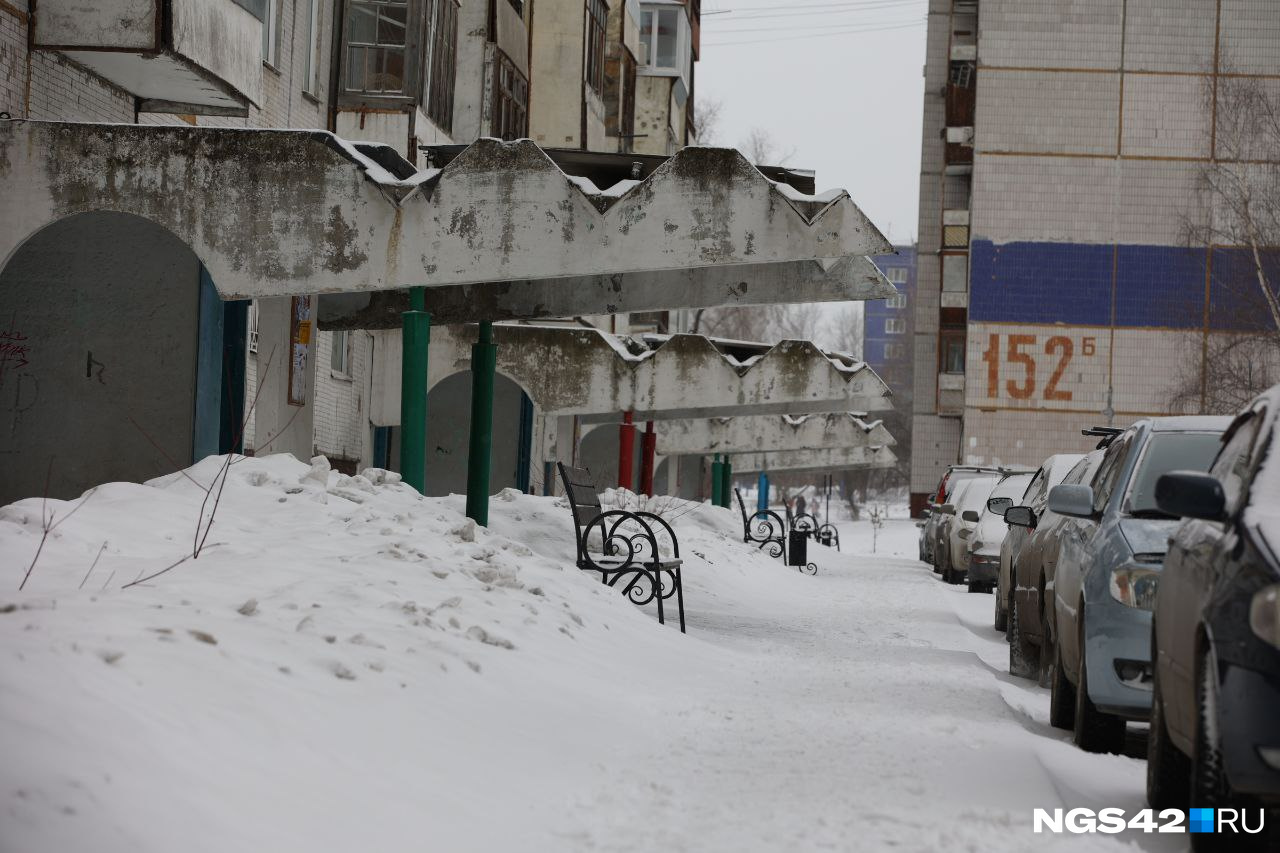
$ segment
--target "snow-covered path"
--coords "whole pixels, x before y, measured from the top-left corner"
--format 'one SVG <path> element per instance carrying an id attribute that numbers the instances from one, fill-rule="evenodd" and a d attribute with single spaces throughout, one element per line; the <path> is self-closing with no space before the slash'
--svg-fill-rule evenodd
<path id="1" fill-rule="evenodd" d="M 488 531 L 462 518 L 462 498 L 424 499 L 378 474 L 352 479 L 280 455 L 233 465 L 209 551 L 146 585 L 123 586 L 182 555 L 218 459 L 148 484 L 109 484 L 85 502 L 50 501 L 47 511 L 62 519 L 42 551 L 26 592 L 14 592 L 39 546 L 43 501 L 0 507 L 0 851 L 171 853 L 382 851 L 865 851 L 1186 850 L 1185 836 L 1035 836 L 1032 808 L 1142 808 L 1144 763 L 1135 757 L 1085 755 L 1047 723 L 1047 691 L 1006 675 L 1006 646 L 990 626 L 991 597 L 944 584 L 915 558 L 916 528 L 908 521 L 888 522 L 872 555 L 866 522 L 844 526 L 845 554 L 814 547 L 819 576 L 803 576 L 743 544 L 737 514 L 703 505 L 670 507 L 684 556 L 689 635 L 682 635 L 576 570 L 565 504 L 506 492 L 494 499 Z"/>
<path id="2" fill-rule="evenodd" d="M 639 744 L 599 782 L 599 792 L 580 803 L 596 830 L 576 835 L 588 850 L 1001 850 L 1054 849 L 1055 839 L 1030 833 L 1033 807 L 1143 808 L 1143 763 L 1132 758 L 1084 755 L 1047 724 L 1047 693 L 1004 672 L 1006 645 L 989 626 L 991 598 L 945 585 L 913 557 L 915 528 L 908 522 L 890 522 L 880 544 L 900 556 L 838 556 L 817 550 L 824 572 L 785 598 L 750 600 L 746 595 L 697 615 L 698 635 L 727 651 L 734 662 L 707 681 L 687 685 L 670 718 L 670 735 L 655 757 L 656 743 Z M 1056 838 L 1065 849 L 1122 849 L 1120 842 L 1097 836 Z M 1139 835 L 1123 836 L 1149 850 L 1185 850 L 1184 840 Z M 863 542 L 850 528 L 845 541 Z"/>

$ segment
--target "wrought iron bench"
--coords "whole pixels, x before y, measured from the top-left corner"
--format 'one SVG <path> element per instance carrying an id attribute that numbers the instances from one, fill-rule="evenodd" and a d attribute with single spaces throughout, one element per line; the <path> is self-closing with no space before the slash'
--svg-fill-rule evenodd
<path id="1" fill-rule="evenodd" d="M 656 601 L 659 623 L 665 623 L 664 600 L 675 597 L 678 609 L 679 626 L 682 633 L 686 631 L 678 540 L 671 526 L 659 516 L 644 511 L 602 510 L 595 483 L 588 470 L 557 464 L 573 516 L 578 569 L 600 573 L 602 583 L 615 588 L 623 580 L 622 592 L 631 602 L 642 606 Z M 659 535 L 665 533 L 670 542 L 671 557 L 662 557 Z M 599 549 L 593 552 L 593 535 L 598 535 Z"/>
<path id="2" fill-rule="evenodd" d="M 838 529 L 828 522 L 819 524 L 814 516 L 808 513 L 800 513 L 793 515 L 788 506 L 786 510 L 789 529 L 803 533 L 807 538 L 811 538 L 819 544 L 829 547 L 833 546 L 840 552 Z"/>
<path id="3" fill-rule="evenodd" d="M 788 531 L 783 519 L 773 510 L 758 510 L 748 515 L 740 490 L 734 489 L 744 526 L 744 542 L 757 544 L 758 549 L 767 548 L 770 556 L 783 558 L 785 564 L 811 575 L 817 573 L 817 565 L 807 560 L 807 535 L 797 530 Z"/>

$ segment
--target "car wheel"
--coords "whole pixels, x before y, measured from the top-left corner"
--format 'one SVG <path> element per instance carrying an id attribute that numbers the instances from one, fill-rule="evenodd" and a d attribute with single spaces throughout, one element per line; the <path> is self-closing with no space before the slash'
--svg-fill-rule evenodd
<path id="1" fill-rule="evenodd" d="M 1158 666 L 1154 674 L 1152 707 L 1148 742 L 1146 786 L 1148 804 L 1151 808 L 1159 810 L 1174 808 L 1184 810 L 1190 807 L 1191 764 L 1189 759 L 1171 741 L 1164 716 L 1163 701 Z M 1153 638 L 1152 653 L 1156 657 L 1156 648 Z"/>
<path id="2" fill-rule="evenodd" d="M 1034 646 L 1023 638 L 1019 625 L 1019 607 L 1016 597 L 1011 606 L 1009 621 L 1009 671 L 1012 675 L 1024 678 L 1031 679 L 1035 677 L 1035 668 L 1031 662 L 1036 652 Z"/>
<path id="3" fill-rule="evenodd" d="M 1088 670 L 1083 641 L 1080 650 L 1080 673 L 1075 693 L 1074 730 L 1073 742 L 1085 752 L 1122 754 L 1126 735 L 1126 724 L 1124 719 L 1098 710 L 1088 695 Z"/>
<path id="4" fill-rule="evenodd" d="M 1049 677 L 1050 693 L 1050 724 L 1058 729 L 1072 730 L 1074 726 L 1075 703 L 1076 701 L 1075 688 L 1066 676 L 1061 659 L 1061 653 L 1057 643 L 1053 643 L 1053 654 Z"/>
<path id="5" fill-rule="evenodd" d="M 993 596 L 994 600 L 994 605 L 993 628 L 999 632 L 1006 632 L 1008 622 L 1007 613 L 1003 607 L 1001 597 L 998 593 Z"/>

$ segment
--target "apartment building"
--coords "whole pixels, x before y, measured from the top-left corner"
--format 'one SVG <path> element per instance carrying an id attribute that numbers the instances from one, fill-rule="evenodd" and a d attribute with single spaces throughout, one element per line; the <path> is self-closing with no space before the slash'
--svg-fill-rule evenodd
<path id="1" fill-rule="evenodd" d="M 1269 0 L 930 0 L 920 193 L 919 282 L 914 329 L 915 363 L 912 498 L 917 511 L 949 463 L 1037 464 L 1050 453 L 1090 448 L 1079 429 L 1099 423 L 1122 426 L 1144 416 L 1202 409 L 1206 405 L 1205 360 L 1217 340 L 1249 325 L 1247 305 L 1257 290 L 1241 284 L 1257 270 L 1223 199 L 1205 195 L 1205 177 L 1225 169 L 1273 176 L 1280 156 L 1239 138 L 1238 92 L 1253 91 L 1274 99 L 1280 74 L 1280 16 Z M 1263 269 L 1280 269 L 1264 245 Z"/>

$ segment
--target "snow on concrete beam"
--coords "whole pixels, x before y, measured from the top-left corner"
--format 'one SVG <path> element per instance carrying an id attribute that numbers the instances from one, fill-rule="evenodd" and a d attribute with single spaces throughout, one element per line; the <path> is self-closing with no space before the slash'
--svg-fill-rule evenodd
<path id="1" fill-rule="evenodd" d="M 871 261 L 862 255 L 836 260 L 832 267 L 817 261 L 797 261 L 774 264 L 754 264 L 507 282 L 484 285 L 454 285 L 427 289 L 425 307 L 436 325 L 494 320 L 532 320 L 581 315 L 615 314 L 687 308 L 886 299 L 897 292 Z M 382 291 L 371 293 L 333 294 L 320 299 L 319 320 L 321 329 L 398 329 L 410 302 L 406 291 Z"/>
<path id="2" fill-rule="evenodd" d="M 783 414 L 796 411 L 883 411 L 892 407 L 891 391 L 869 367 L 847 357 L 824 353 L 809 341 L 784 341 L 742 361 L 720 351 L 708 337 L 685 334 L 663 337 L 644 344 L 589 328 L 502 324 L 495 327 L 499 371 L 525 389 L 542 415 L 581 415 L 584 421 L 616 421 L 624 411 L 634 411 L 636 421 L 755 414 Z M 400 424 L 401 348 L 399 332 L 377 332 L 370 417 L 377 426 Z M 469 326 L 451 326 L 432 331 L 429 388 L 450 375 L 468 369 L 475 330 Z"/>
<path id="3" fill-rule="evenodd" d="M 388 147 L 347 142 L 327 132 L 64 123 L 0 120 L 0 260 L 7 260 L 19 245 L 44 225 L 75 214 L 103 210 L 135 214 L 169 229 L 196 251 L 224 299 L 605 275 L 743 264 L 770 264 L 891 252 L 891 246 L 842 190 L 809 197 L 767 179 L 736 150 L 684 148 L 643 180 L 603 191 L 564 172 L 531 141 L 478 140 L 441 169 L 416 170 Z"/>
<path id="4" fill-rule="evenodd" d="M 857 415 L 849 413 L 826 413 L 799 417 L 783 416 L 745 416 L 729 418 L 667 420 L 656 423 L 657 451 L 660 455 L 702 455 L 718 453 L 772 453 L 797 450 L 834 449 L 873 446 L 892 446 L 897 443 L 880 421 L 868 422 Z"/>
<path id="5" fill-rule="evenodd" d="M 752 453 L 730 456 L 734 474 L 744 474 L 762 471 L 773 473 L 785 472 L 790 473 L 820 472 L 825 473 L 853 469 L 882 469 L 894 467 L 898 458 L 888 446 L 869 446 L 862 447 L 786 451 L 775 453 Z"/>

